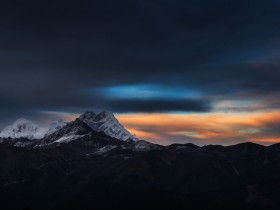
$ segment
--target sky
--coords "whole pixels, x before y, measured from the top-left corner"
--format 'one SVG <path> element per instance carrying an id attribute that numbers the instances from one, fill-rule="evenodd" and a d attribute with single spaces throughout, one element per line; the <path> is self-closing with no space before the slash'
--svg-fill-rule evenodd
<path id="1" fill-rule="evenodd" d="M 51 121 L 61 118 L 70 120 L 87 110 L 109 110 L 115 113 L 120 122 L 130 131 L 138 137 L 160 144 L 185 143 L 191 142 L 199 145 L 212 144 L 221 144 L 226 145 L 249 141 L 267 145 L 280 142 L 280 11 L 280 1 L 276 0 L 175 0 L 104 0 L 100 1 L 92 0 L 67 1 L 55 0 L 11 0 L 0 2 L 0 129 L 20 117 L 25 117 L 41 124 L 47 124 Z"/>

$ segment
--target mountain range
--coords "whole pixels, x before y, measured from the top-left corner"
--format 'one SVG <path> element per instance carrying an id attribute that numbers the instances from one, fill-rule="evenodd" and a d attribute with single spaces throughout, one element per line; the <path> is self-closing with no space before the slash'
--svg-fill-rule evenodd
<path id="1" fill-rule="evenodd" d="M 128 140 L 137 141 L 138 139 L 127 131 L 119 122 L 111 112 L 107 111 L 103 111 L 97 114 L 91 111 L 87 111 L 78 118 L 85 123 L 94 130 L 98 132 L 103 132 L 107 135 L 121 140 Z M 0 138 L 20 138 L 22 137 L 31 140 L 37 139 L 41 139 L 55 132 L 65 126 L 67 123 L 62 120 L 57 121 L 50 124 L 48 128 L 43 128 L 29 120 L 23 119 L 25 118 L 21 118 L 17 120 L 12 124 L 6 127 L 0 133 Z"/>
<path id="2" fill-rule="evenodd" d="M 97 114 L 93 112 L 86 112 L 73 121 L 65 124 L 60 122 L 63 126 L 51 126 L 54 132 L 44 133 L 41 138 L 35 139 L 36 135 L 23 137 L 12 133 L 9 138 L 0 138 L 0 185 L 1 209 L 135 209 L 278 209 L 280 205 L 279 199 L 280 191 L 280 144 L 275 144 L 268 147 L 248 142 L 231 146 L 212 145 L 198 146 L 190 143 L 165 146 L 155 144 L 142 140 L 137 140 L 116 120 L 112 113 L 104 112 Z M 26 121 L 20 120 L 18 124 L 25 122 L 29 126 L 12 126 L 17 134 L 27 130 L 36 132 L 40 129 Z M 8 129 L 4 129 L 5 133 Z"/>

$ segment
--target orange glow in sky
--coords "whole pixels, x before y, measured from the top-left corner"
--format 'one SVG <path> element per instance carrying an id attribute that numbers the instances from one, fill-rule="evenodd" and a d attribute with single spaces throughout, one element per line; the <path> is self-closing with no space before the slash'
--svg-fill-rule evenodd
<path id="1" fill-rule="evenodd" d="M 115 115 L 118 119 L 131 133 L 136 134 L 137 138 L 150 140 L 156 143 L 165 144 L 169 144 L 179 140 L 183 143 L 191 142 L 199 144 L 222 144 L 226 145 L 240 142 L 249 141 L 258 142 L 264 144 L 270 144 L 280 142 L 280 137 L 268 130 L 280 123 L 280 112 L 273 111 L 271 112 L 243 113 L 223 113 L 201 114 L 125 114 Z"/>

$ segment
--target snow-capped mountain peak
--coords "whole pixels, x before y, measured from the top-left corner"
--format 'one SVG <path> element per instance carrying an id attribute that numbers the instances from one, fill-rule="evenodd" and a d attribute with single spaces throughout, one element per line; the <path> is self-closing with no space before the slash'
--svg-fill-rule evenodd
<path id="1" fill-rule="evenodd" d="M 30 139 L 38 139 L 42 138 L 45 134 L 46 133 L 46 129 L 42 128 L 36 124 L 31 121 L 27 120 L 23 118 L 19 118 L 21 119 L 16 120 L 13 124 L 8 126 L 4 128 L 0 134 L 0 137 L 5 138 L 11 137 L 12 138 L 19 138 L 24 137 Z"/>
<path id="2" fill-rule="evenodd" d="M 125 129 L 115 117 L 113 113 L 108 111 L 103 111 L 97 114 L 93 112 L 89 111 L 82 114 L 79 118 L 79 120 L 91 129 L 97 132 L 102 132 L 108 136 L 125 141 L 130 140 L 134 141 L 138 141 L 138 139 Z M 47 128 L 43 128 L 32 122 L 23 118 L 19 118 L 21 119 L 16 120 L 13 124 L 4 128 L 0 134 L 0 138 L 7 138 L 9 137 L 15 139 L 23 137 L 30 139 L 30 140 L 35 139 L 41 139 L 47 137 L 51 135 L 57 131 L 62 129 L 69 124 L 68 124 L 62 120 L 53 123 Z M 73 127 L 74 130 L 77 127 Z"/>
<path id="3" fill-rule="evenodd" d="M 86 124 L 94 130 L 98 132 L 103 132 L 107 135 L 121 140 L 125 140 L 125 141 L 130 139 L 134 141 L 137 141 L 138 139 L 127 131 L 119 122 L 115 117 L 113 113 L 108 111 L 103 111 L 97 114 L 93 112 L 85 112 L 85 113 L 81 115 L 79 119 L 86 123 Z"/>

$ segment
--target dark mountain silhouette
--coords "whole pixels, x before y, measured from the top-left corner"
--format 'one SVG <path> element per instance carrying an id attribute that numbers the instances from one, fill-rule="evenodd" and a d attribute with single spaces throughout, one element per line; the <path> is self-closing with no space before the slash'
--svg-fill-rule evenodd
<path id="1" fill-rule="evenodd" d="M 142 140 L 138 141 L 122 141 L 92 130 L 89 126 L 78 118 L 58 131 L 40 140 L 16 139 L 1 139 L 0 148 L 0 183 L 1 209 L 145 209 L 266 209 L 275 209 L 279 208 L 280 184 L 280 143 L 267 147 L 252 143 L 246 143 L 230 146 L 211 145 L 200 147 L 193 144 L 175 144 L 168 146 L 156 145 Z"/>

